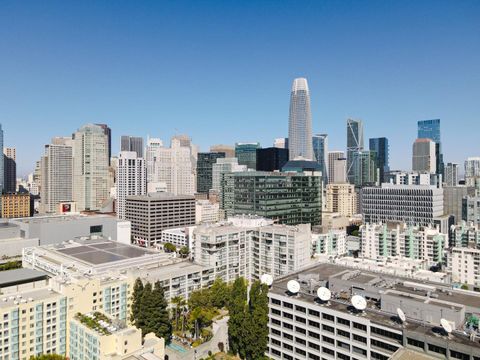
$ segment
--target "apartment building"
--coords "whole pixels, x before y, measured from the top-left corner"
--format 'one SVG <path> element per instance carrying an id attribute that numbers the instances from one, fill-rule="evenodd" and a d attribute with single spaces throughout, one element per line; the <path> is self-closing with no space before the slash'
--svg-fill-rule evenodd
<path id="1" fill-rule="evenodd" d="M 327 212 L 336 213 L 346 217 L 350 217 L 356 214 L 357 206 L 357 196 L 354 185 L 346 183 L 341 184 L 339 183 L 331 183 L 326 186 L 326 208 Z"/>
<path id="2" fill-rule="evenodd" d="M 14 218 L 29 217 L 32 215 L 33 207 L 33 201 L 30 194 L 12 193 L 6 193 L 1 195 L 1 218 Z"/>
<path id="3" fill-rule="evenodd" d="M 345 255 L 347 252 L 347 245 L 346 247 L 347 239 L 347 235 L 345 230 L 332 229 L 325 233 L 315 234 L 312 235 L 312 254 L 318 255 L 339 256 Z"/>

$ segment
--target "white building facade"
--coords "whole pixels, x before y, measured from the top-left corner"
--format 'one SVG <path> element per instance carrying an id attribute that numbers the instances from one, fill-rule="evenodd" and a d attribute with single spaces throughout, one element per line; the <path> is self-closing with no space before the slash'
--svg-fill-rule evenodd
<path id="1" fill-rule="evenodd" d="M 116 181 L 116 211 L 118 218 L 125 219 L 125 211 L 126 197 L 132 195 L 142 195 L 146 194 L 146 171 L 145 160 L 142 158 L 137 156 L 137 153 L 133 151 L 123 151 L 119 153 Z"/>

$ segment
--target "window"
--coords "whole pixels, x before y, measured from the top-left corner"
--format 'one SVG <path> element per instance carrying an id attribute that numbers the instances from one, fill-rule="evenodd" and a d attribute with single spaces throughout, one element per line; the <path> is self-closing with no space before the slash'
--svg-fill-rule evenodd
<path id="1" fill-rule="evenodd" d="M 337 317 L 337 324 L 339 324 L 344 325 L 349 327 L 350 325 L 350 321 L 342 318 Z"/>
<path id="2" fill-rule="evenodd" d="M 367 350 L 354 346 L 352 346 L 352 351 L 355 353 L 360 354 L 366 357 L 367 355 Z"/>
<path id="3" fill-rule="evenodd" d="M 308 309 L 308 314 L 313 316 L 320 317 L 320 313 L 318 311 L 310 309 Z"/>
<path id="4" fill-rule="evenodd" d="M 273 297 L 271 300 L 272 304 L 279 305 L 281 305 L 281 301 L 277 299 L 273 299 Z"/>
<path id="5" fill-rule="evenodd" d="M 320 351 L 320 346 L 318 344 L 310 342 L 308 342 L 308 345 L 309 347 L 314 349 Z"/>
<path id="6" fill-rule="evenodd" d="M 399 347 L 395 346 L 373 339 L 371 339 L 371 345 L 379 348 L 384 349 L 391 352 L 395 352 L 398 348 Z"/>
<path id="7" fill-rule="evenodd" d="M 330 326 L 323 324 L 322 327 L 323 330 L 329 332 L 334 333 L 334 328 Z"/>
<path id="8" fill-rule="evenodd" d="M 333 356 L 335 355 L 335 351 L 332 350 L 326 347 L 322 347 L 322 351 L 325 353 L 330 355 Z"/>
<path id="9" fill-rule="evenodd" d="M 428 349 L 429 351 L 441 354 L 446 355 L 446 349 L 442 347 L 432 344 L 428 344 Z"/>
<path id="10" fill-rule="evenodd" d="M 389 358 L 389 357 L 375 352 L 373 351 L 370 352 L 371 359 L 384 360 L 388 360 Z"/>
<path id="11" fill-rule="evenodd" d="M 400 342 L 402 341 L 402 335 L 391 332 L 390 331 L 374 327 L 371 327 L 371 332 L 375 334 L 377 334 L 381 336 L 396 340 Z"/>
<path id="12" fill-rule="evenodd" d="M 300 338 L 296 337 L 295 340 L 297 343 L 304 345 L 306 345 L 306 341 Z"/>
<path id="13" fill-rule="evenodd" d="M 454 350 L 450 350 L 450 357 L 456 359 L 469 360 L 470 358 L 471 357 L 467 354 L 462 353 Z"/>
<path id="14" fill-rule="evenodd" d="M 337 358 L 339 359 L 346 360 L 350 360 L 350 356 L 343 354 L 339 352 L 337 352 Z"/>
<path id="15" fill-rule="evenodd" d="M 359 335 L 353 334 L 353 340 L 366 344 L 367 342 L 367 341 L 366 337 L 361 336 Z"/>
<path id="16" fill-rule="evenodd" d="M 283 302 L 283 306 L 287 308 L 293 309 L 293 304 L 285 302 Z"/>
<path id="17" fill-rule="evenodd" d="M 301 306 L 295 305 L 295 310 L 301 312 L 306 313 L 306 308 Z"/>
<path id="18" fill-rule="evenodd" d="M 325 320 L 332 321 L 333 323 L 334 319 L 334 316 L 324 313 L 322 313 L 322 318 Z"/>
<path id="19" fill-rule="evenodd" d="M 349 339 L 350 337 L 350 333 L 348 331 L 340 330 L 342 329 L 337 329 L 337 335 L 344 337 Z"/>
<path id="20" fill-rule="evenodd" d="M 296 316 L 295 315 L 295 319 L 298 323 L 299 322 L 306 324 L 306 319 L 302 317 Z"/>
<path id="21" fill-rule="evenodd" d="M 324 335 L 322 337 L 322 341 L 333 345 L 335 343 L 334 339 L 331 338 Z"/>
<path id="22" fill-rule="evenodd" d="M 349 344 L 337 340 L 337 347 L 340 348 L 345 349 L 349 351 L 350 351 L 350 347 Z"/>
<path id="23" fill-rule="evenodd" d="M 423 349 L 425 348 L 425 343 L 421 341 L 411 338 L 407 338 L 407 344 Z"/>
<path id="24" fill-rule="evenodd" d="M 295 331 L 302 334 L 306 334 L 306 330 L 304 328 L 296 327 L 295 326 Z"/>
<path id="25" fill-rule="evenodd" d="M 320 324 L 319 323 L 315 321 L 309 320 L 308 323 L 309 325 L 317 328 L 320 328 Z"/>
<path id="26" fill-rule="evenodd" d="M 319 334 L 315 332 L 309 331 L 308 334 L 311 337 L 316 339 L 320 339 L 320 335 Z"/>
<path id="27" fill-rule="evenodd" d="M 364 331 L 367 331 L 367 327 L 366 325 L 354 322 L 353 321 L 353 326 L 356 330 L 357 329 Z"/>
<path id="28" fill-rule="evenodd" d="M 303 350 L 298 348 L 295 348 L 295 352 L 303 356 L 306 356 L 306 351 Z"/>

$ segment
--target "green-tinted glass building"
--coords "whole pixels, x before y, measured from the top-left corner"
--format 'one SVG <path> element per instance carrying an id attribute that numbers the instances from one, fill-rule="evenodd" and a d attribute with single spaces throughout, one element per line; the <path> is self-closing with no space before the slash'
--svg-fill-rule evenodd
<path id="1" fill-rule="evenodd" d="M 235 156 L 238 160 L 238 165 L 246 165 L 247 168 L 255 170 L 256 169 L 257 149 L 261 149 L 260 143 L 257 142 L 253 143 L 235 143 Z"/>
<path id="2" fill-rule="evenodd" d="M 242 214 L 251 214 L 273 219 L 281 224 L 294 225 L 307 223 L 315 225 L 321 225 L 322 193 L 322 177 L 317 173 L 281 173 L 252 171 L 226 174 L 223 176 L 221 188 L 221 205 L 227 216 Z"/>

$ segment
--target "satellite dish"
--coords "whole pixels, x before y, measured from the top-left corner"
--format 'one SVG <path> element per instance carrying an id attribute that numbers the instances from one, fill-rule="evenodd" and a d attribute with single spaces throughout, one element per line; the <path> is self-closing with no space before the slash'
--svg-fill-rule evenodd
<path id="1" fill-rule="evenodd" d="M 299 292 L 300 288 L 300 287 L 299 283 L 295 280 L 290 280 L 289 282 L 288 280 L 287 287 L 288 291 L 292 294 L 295 294 Z"/>
<path id="2" fill-rule="evenodd" d="M 273 282 L 273 278 L 272 275 L 268 274 L 263 274 L 260 279 L 261 283 L 267 285 L 267 286 L 271 286 Z"/>
<path id="3" fill-rule="evenodd" d="M 440 323 L 442 327 L 445 331 L 448 334 L 452 332 L 452 330 L 453 330 L 451 325 L 450 322 L 443 318 L 440 321 Z"/>
<path id="4" fill-rule="evenodd" d="M 319 289 L 318 287 L 317 294 L 318 298 L 323 301 L 329 301 L 331 298 L 331 292 L 328 288 L 324 287 L 320 287 Z"/>
<path id="5" fill-rule="evenodd" d="M 406 321 L 406 317 L 405 314 L 401 308 L 397 308 L 397 314 L 399 318 L 402 322 L 405 322 Z"/>
<path id="6" fill-rule="evenodd" d="M 367 303 L 364 297 L 363 297 L 359 295 L 355 295 L 351 298 L 351 302 L 352 304 L 355 308 L 356 309 L 361 311 L 366 309 Z"/>

